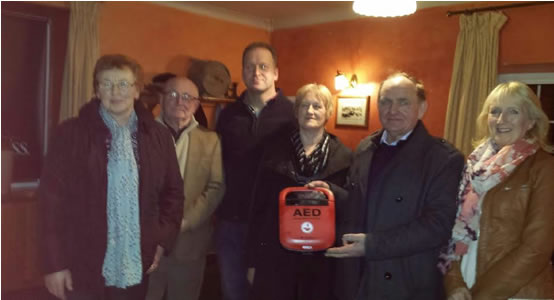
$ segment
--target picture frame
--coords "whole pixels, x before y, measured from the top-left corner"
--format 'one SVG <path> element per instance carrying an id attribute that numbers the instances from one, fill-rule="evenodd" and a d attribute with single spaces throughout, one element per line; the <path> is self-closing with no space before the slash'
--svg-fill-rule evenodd
<path id="1" fill-rule="evenodd" d="M 370 96 L 365 97 L 351 96 L 337 96 L 337 100 L 336 123 L 337 126 L 345 126 L 362 127 L 367 128 L 369 121 L 369 110 Z"/>

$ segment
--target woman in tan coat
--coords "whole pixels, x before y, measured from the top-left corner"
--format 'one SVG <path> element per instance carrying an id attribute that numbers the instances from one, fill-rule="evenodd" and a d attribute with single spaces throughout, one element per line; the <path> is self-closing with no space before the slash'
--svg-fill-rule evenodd
<path id="1" fill-rule="evenodd" d="M 489 95 L 477 120 L 481 134 L 475 150 L 469 155 L 460 186 L 458 199 L 459 207 L 451 241 L 448 248 L 441 256 L 440 268 L 446 273 L 445 284 L 449 300 L 462 299 L 552 299 L 554 295 L 553 286 L 553 270 L 550 262 L 554 243 L 554 158 L 547 151 L 552 149 L 546 142 L 549 125 L 547 117 L 540 107 L 540 103 L 533 91 L 525 84 L 517 82 L 499 84 Z"/>

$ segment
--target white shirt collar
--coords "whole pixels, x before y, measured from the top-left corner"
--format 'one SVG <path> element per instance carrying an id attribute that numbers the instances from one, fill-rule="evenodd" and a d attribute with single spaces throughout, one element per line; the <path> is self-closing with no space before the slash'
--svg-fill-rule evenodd
<path id="1" fill-rule="evenodd" d="M 193 114 L 191 117 L 191 120 L 188 126 L 183 131 L 183 133 L 187 133 L 191 131 L 195 128 L 199 126 L 199 124 L 197 120 L 195 118 Z M 156 118 L 155 120 L 167 127 L 166 123 L 164 121 L 162 112 L 160 112 L 160 113 Z"/>
<path id="2" fill-rule="evenodd" d="M 381 137 L 380 143 L 383 143 L 390 146 L 396 146 L 400 140 L 401 141 L 407 140 L 410 135 L 413 131 L 413 129 L 395 141 L 391 143 L 387 142 L 388 133 L 385 129 Z"/>

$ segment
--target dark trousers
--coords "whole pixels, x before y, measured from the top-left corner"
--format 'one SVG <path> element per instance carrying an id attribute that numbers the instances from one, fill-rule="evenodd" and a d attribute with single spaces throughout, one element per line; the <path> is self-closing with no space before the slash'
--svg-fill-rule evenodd
<path id="1" fill-rule="evenodd" d="M 125 289 L 118 288 L 112 287 L 105 287 L 103 291 L 99 293 L 95 293 L 84 291 L 74 291 L 70 292 L 66 291 L 67 295 L 67 300 L 141 300 L 145 299 L 148 283 L 148 277 L 146 276 L 140 284 L 129 287 Z"/>
<path id="2" fill-rule="evenodd" d="M 247 299 L 249 286 L 246 276 L 247 271 L 246 260 L 246 249 L 245 249 L 247 230 L 247 225 L 241 223 L 222 220 L 218 220 L 216 228 L 215 238 L 216 248 L 221 276 L 221 281 L 223 296 L 223 300 L 243 300 Z"/>
<path id="3" fill-rule="evenodd" d="M 198 300 L 200 296 L 203 281 L 206 262 L 206 258 L 194 259 L 186 259 L 180 260 L 172 256 L 161 258 L 160 265 L 157 270 L 150 274 L 148 292 L 146 298 L 148 300 Z"/>
<path id="4" fill-rule="evenodd" d="M 324 257 L 322 253 L 314 254 L 302 254 L 289 252 L 264 259 L 256 268 L 250 300 L 331 300 L 335 299 L 333 294 L 334 272 L 334 260 Z"/>

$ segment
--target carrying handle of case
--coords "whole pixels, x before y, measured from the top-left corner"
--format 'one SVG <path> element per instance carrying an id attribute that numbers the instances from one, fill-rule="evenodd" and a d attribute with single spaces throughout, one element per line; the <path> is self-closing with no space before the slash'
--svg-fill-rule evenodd
<path id="1" fill-rule="evenodd" d="M 314 188 L 300 187 L 290 187 L 283 189 L 280 193 L 279 197 L 279 201 L 280 205 L 284 205 L 286 201 L 286 195 L 292 192 L 304 192 L 317 191 L 322 193 L 326 196 L 328 201 L 334 202 L 334 196 L 332 192 L 330 190 L 318 187 Z"/>

